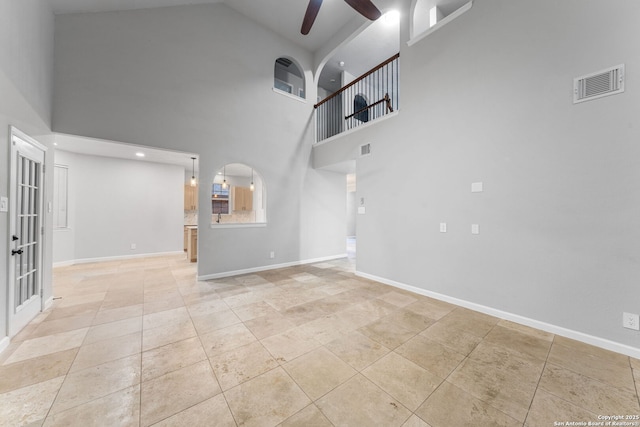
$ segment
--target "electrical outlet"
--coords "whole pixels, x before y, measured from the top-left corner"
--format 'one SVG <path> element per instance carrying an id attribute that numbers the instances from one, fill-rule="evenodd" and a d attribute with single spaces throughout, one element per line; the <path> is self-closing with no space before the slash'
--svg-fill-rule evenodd
<path id="1" fill-rule="evenodd" d="M 275 257 L 275 251 L 271 251 L 269 257 L 270 255 L 270 259 L 274 259 Z"/>
<path id="2" fill-rule="evenodd" d="M 626 313 L 623 313 L 623 327 L 626 328 L 638 331 L 639 329 L 640 331 L 640 317 L 638 314 L 628 313 L 624 312 Z"/>
<path id="3" fill-rule="evenodd" d="M 135 250 L 136 249 L 136 245 L 135 243 L 131 243 L 130 248 L 131 250 Z"/>
<path id="4" fill-rule="evenodd" d="M 440 223 L 440 227 L 439 229 L 441 233 L 446 233 L 447 231 L 447 224 L 445 223 Z"/>

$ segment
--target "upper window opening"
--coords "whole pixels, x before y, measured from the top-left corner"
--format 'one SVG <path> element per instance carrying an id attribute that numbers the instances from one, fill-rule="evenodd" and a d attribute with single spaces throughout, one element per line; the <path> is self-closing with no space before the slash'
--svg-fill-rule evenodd
<path id="1" fill-rule="evenodd" d="M 447 1 L 441 0 L 414 0 L 414 4 L 412 18 L 411 38 L 409 45 L 413 44 L 423 37 L 429 34 L 457 17 L 471 8 L 472 4 L 472 0 L 451 0 Z"/>
<path id="2" fill-rule="evenodd" d="M 281 91 L 297 96 L 304 99 L 305 97 L 305 82 L 304 75 L 299 67 L 291 60 L 284 57 L 280 57 L 275 61 L 274 72 L 274 88 Z"/>

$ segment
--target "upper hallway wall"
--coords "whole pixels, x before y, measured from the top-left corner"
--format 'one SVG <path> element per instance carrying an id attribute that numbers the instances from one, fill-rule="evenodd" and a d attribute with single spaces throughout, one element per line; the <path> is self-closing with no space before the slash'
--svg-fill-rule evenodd
<path id="1" fill-rule="evenodd" d="M 311 57 L 308 52 L 262 27 L 223 4 L 215 4 L 100 13 L 56 15 L 54 119 L 53 127 L 56 131 L 106 139 L 174 148 L 179 139 L 181 147 L 191 143 L 183 139 L 184 131 L 208 136 L 208 129 L 215 128 L 218 139 L 225 141 L 245 140 L 250 133 L 252 141 L 262 136 L 259 126 L 245 126 L 249 123 L 272 123 L 283 113 L 308 115 L 310 106 L 304 108 L 272 93 L 274 62 L 280 56 L 293 57 L 306 73 L 311 67 Z M 287 111 L 278 111 L 282 103 Z"/>
<path id="2" fill-rule="evenodd" d="M 51 126 L 51 110 L 53 79 L 53 53 L 54 17 L 49 5 L 45 0 L 31 0 L 11 1 L 7 0 L 0 3 L 0 68 L 15 87 L 36 112 L 45 125 Z"/>

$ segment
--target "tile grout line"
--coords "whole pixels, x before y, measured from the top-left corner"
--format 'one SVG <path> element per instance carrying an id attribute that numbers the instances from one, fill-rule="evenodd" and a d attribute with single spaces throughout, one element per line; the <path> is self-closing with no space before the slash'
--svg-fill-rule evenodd
<path id="1" fill-rule="evenodd" d="M 477 399 L 490 407 L 499 412 L 510 418 L 515 420 L 515 418 L 509 414 L 498 408 L 497 408 L 490 403 L 484 400 L 483 398 L 463 389 L 462 389 L 455 384 L 447 381 L 450 376 L 465 362 L 471 359 L 471 355 L 477 348 L 480 344 L 484 342 L 486 338 L 498 325 L 499 319 L 482 337 L 481 341 L 468 353 L 465 357 L 447 376 L 429 396 L 423 401 L 419 407 L 423 405 L 446 381 L 451 385 L 459 389 Z M 525 421 L 522 422 L 522 426 L 524 427 L 526 419 L 525 415 Z M 415 415 L 421 419 L 416 413 Z M 438 322 L 441 320 L 439 318 Z M 427 422 L 426 420 L 423 421 Z"/>
<path id="2" fill-rule="evenodd" d="M 146 304 L 144 295 L 145 285 L 144 285 L 146 273 L 146 267 L 145 272 L 142 277 L 142 312 L 140 316 L 141 324 L 141 332 L 140 355 L 140 373 L 139 386 L 140 394 L 139 392 L 138 413 L 138 426 L 142 427 L 142 417 L 143 413 L 142 409 L 143 387 L 143 364 L 144 342 L 144 338 L 145 330 L 144 326 L 145 304 Z"/>
<path id="3" fill-rule="evenodd" d="M 635 371 L 631 362 L 631 357 L 628 357 L 629 367 L 630 365 L 632 379 L 636 392 L 636 397 L 638 401 L 638 402 L 640 408 L 640 396 L 638 388 L 638 381 L 636 381 L 636 378 Z M 639 414 L 640 416 L 640 411 Z"/>
<path id="4" fill-rule="evenodd" d="M 68 368 L 63 380 L 60 385 L 56 393 L 54 398 L 53 398 L 45 416 L 43 419 L 43 424 L 51 414 L 51 411 L 64 385 L 68 379 L 71 370 L 77 358 L 83 343 L 86 339 L 86 335 L 88 334 L 89 327 L 79 347 L 77 347 L 78 349 L 74 356 L 74 357 Z M 53 311 L 55 307 L 51 307 L 49 310 Z M 73 408 L 66 408 L 65 411 L 71 409 Z M 95 319 L 95 314 L 91 324 Z M 52 286 L 56 286 L 53 283 Z M 81 280 L 78 284 L 82 282 Z M 49 315 L 46 317 L 49 317 L 50 313 Z M 74 287 L 75 289 L 75 284 Z M 97 311 L 96 314 L 97 316 Z"/>
<path id="5" fill-rule="evenodd" d="M 638 401 L 639 406 L 640 408 L 640 396 L 638 388 L 638 383 L 636 380 L 635 375 L 635 371 L 632 364 L 631 359 L 631 357 L 628 357 L 629 366 L 631 370 L 631 374 L 636 393 L 636 397 Z"/>
<path id="6" fill-rule="evenodd" d="M 78 350 L 75 355 L 72 362 L 71 362 L 62 382 L 56 393 L 56 394 L 51 403 L 43 420 L 43 424 L 50 416 L 54 416 L 57 414 L 51 414 L 51 410 L 53 407 L 58 397 L 61 390 L 71 374 L 71 370 L 86 339 L 88 333 L 92 326 L 96 316 L 99 308 L 94 315 L 91 324 L 87 329 L 87 332 L 84 337 L 79 347 L 77 347 Z M 117 390 L 104 396 L 99 397 L 63 410 L 58 413 L 64 412 L 91 402 L 95 401 L 108 395 L 121 392 L 123 389 Z M 76 284 L 74 284 L 74 288 L 82 283 L 86 277 L 85 277 Z M 51 307 L 49 310 L 53 311 L 55 307 Z M 84 369 L 90 369 L 90 367 Z M 105 294 L 106 297 L 106 291 Z"/>
<path id="7" fill-rule="evenodd" d="M 331 424 L 335 426 L 327 416 L 322 410 L 321 408 L 317 406 L 316 401 L 328 394 L 342 385 L 354 377 L 359 373 L 358 371 L 353 375 L 314 400 L 309 395 L 304 389 L 292 376 L 282 365 L 278 366 L 283 370 L 288 377 L 295 383 L 310 401 L 311 403 L 307 405 L 295 413 L 288 417 L 279 424 L 281 424 L 292 417 L 301 412 L 310 405 L 314 405 Z M 324 344 L 320 346 L 291 360 L 286 362 L 287 363 L 291 362 L 321 347 L 324 348 Z M 325 350 L 329 351 L 328 349 Z"/>
<path id="8" fill-rule="evenodd" d="M 598 383 L 606 387 L 621 389 L 602 380 L 580 372 L 574 370 L 565 366 L 557 364 L 552 362 L 548 362 L 549 365 L 554 366 L 561 369 L 573 373 L 571 374 L 577 375 Z M 594 412 L 589 409 L 582 407 L 572 402 L 561 396 L 558 396 L 550 392 L 550 393 L 566 402 L 585 410 L 589 412 Z M 632 380 L 634 383 L 634 388 L 637 390 L 633 376 L 632 372 Z M 625 388 L 627 391 L 631 392 L 631 389 Z M 640 399 L 636 391 L 636 397 Z M 557 345 L 562 345 L 561 343 Z M 546 368 L 547 363 L 545 363 Z"/>
<path id="9" fill-rule="evenodd" d="M 226 395 L 211 363 L 211 359 L 207 353 L 205 346 L 202 340 L 200 332 L 196 329 L 194 323 L 194 330 L 196 331 L 196 335 L 204 353 L 212 373 L 218 384 L 220 390 L 220 394 L 223 398 L 225 402 L 227 408 L 236 426 L 238 426 L 238 422 L 235 415 L 231 409 Z M 193 319 L 190 311 L 187 305 L 185 303 L 185 308 L 193 325 Z M 228 308 L 235 314 L 222 297 L 219 298 L 223 301 Z M 182 294 L 183 301 L 184 303 L 184 298 Z"/>
<path id="10" fill-rule="evenodd" d="M 142 387 L 143 383 L 142 378 L 143 371 L 142 364 L 142 353 L 146 352 L 142 349 L 142 344 L 141 342 L 140 375 L 140 395 L 139 418 L 139 427 L 147 427 L 142 425 Z M 189 406 L 181 409 L 181 410 L 175 413 L 169 414 L 165 417 L 149 425 L 150 426 L 161 422 L 198 405 L 216 396 L 216 395 L 204 399 Z M 204 352 L 205 352 L 205 357 L 220 390 L 219 394 L 223 394 L 219 381 L 212 367 L 201 340 L 200 335 L 194 325 L 194 329 Z M 175 276 L 172 268 L 171 273 L 175 283 L 177 291 L 180 295 L 182 302 L 192 324 L 194 323 L 190 312 L 182 294 L 179 290 Z M 196 365 L 203 361 L 198 361 L 180 368 L 177 368 L 160 376 L 152 378 L 145 382 L 152 381 L 165 375 L 171 373 L 176 372 L 181 369 Z M 193 338 L 191 337 L 165 344 L 161 346 L 155 347 L 145 351 L 150 351 L 169 346 L 173 344 Z M 143 312 L 142 316 L 143 320 L 143 334 L 144 332 L 144 307 L 145 301 L 143 297 Z M 162 310 L 159 312 L 172 310 L 173 309 Z M 153 314 L 158 312 L 148 313 Z"/>
<path id="11" fill-rule="evenodd" d="M 294 416 L 299 413 L 312 404 L 325 416 L 329 423 L 333 424 L 325 414 L 319 408 L 316 403 L 317 401 L 335 390 L 354 378 L 359 374 L 383 393 L 390 396 L 391 395 L 366 376 L 361 373 L 370 366 L 376 363 L 377 361 L 393 352 L 397 355 L 406 359 L 407 358 L 397 353 L 397 349 L 401 346 L 397 346 L 393 349 L 388 349 L 389 351 L 384 355 L 361 369 L 355 368 L 343 360 L 336 354 L 334 352 L 327 348 L 328 343 L 323 343 L 316 340 L 319 345 L 312 349 L 307 351 L 291 360 L 289 360 L 284 363 L 277 362 L 276 366 L 260 374 L 263 375 L 274 370 L 279 367 L 283 370 L 290 379 L 309 399 L 311 403 L 290 416 L 286 419 L 281 421 L 281 423 Z M 306 391 L 300 386 L 292 376 L 284 367 L 284 365 L 293 361 L 313 351 L 320 349 L 321 348 L 330 352 L 356 371 L 355 373 L 345 380 L 341 382 L 330 390 L 325 393 L 317 399 L 314 400 L 310 398 Z M 554 346 L 559 346 L 563 345 L 555 334 L 553 337 L 547 351 L 542 368 L 538 377 L 533 394 L 529 403 L 529 407 L 524 418 L 522 425 L 526 425 L 531 413 L 531 409 L 540 389 L 541 380 L 543 379 L 545 372 L 547 372 L 549 367 L 556 366 L 562 369 L 566 369 L 567 371 L 583 377 L 597 382 L 598 383 L 611 387 L 608 383 L 588 375 L 582 374 L 571 369 L 565 368 L 563 364 L 555 364 L 550 361 L 550 355 L 553 350 Z M 84 336 L 81 343 L 76 352 L 65 374 L 60 386 L 57 390 L 52 402 L 49 406 L 47 413 L 42 420 L 44 423 L 49 417 L 54 417 L 67 411 L 72 409 L 103 398 L 107 396 L 122 392 L 125 389 L 121 389 L 108 394 L 108 395 L 98 397 L 88 402 L 85 402 L 72 408 L 68 408 L 56 414 L 51 415 L 51 410 L 63 387 L 69 376 L 74 363 L 75 363 L 81 350 L 87 341 L 89 332 L 95 325 L 93 324 L 101 308 L 93 315 L 93 319 L 89 327 L 87 332 Z M 487 336 L 499 326 L 496 322 L 481 339 L 462 359 L 453 369 L 451 369 L 444 379 L 438 385 L 417 407 L 416 411 L 439 390 L 448 379 L 466 362 L 472 359 L 471 355 L 477 348 L 481 344 L 487 340 Z M 142 347 L 144 328 L 142 328 L 141 332 L 140 363 L 140 376 L 138 380 L 138 384 L 140 392 L 138 404 L 138 423 L 142 425 L 142 364 L 143 366 L 142 357 L 144 351 Z M 238 423 L 235 416 L 231 410 L 224 391 L 221 386 L 220 381 L 217 376 L 212 364 L 212 359 L 207 355 L 205 350 L 205 356 L 207 359 L 210 368 L 216 379 L 227 408 L 236 426 Z M 193 324 L 193 319 L 187 305 L 185 303 L 185 297 L 179 289 L 177 285 L 178 281 L 175 276 L 177 268 L 183 268 L 183 266 L 176 263 L 171 263 L 171 273 L 174 280 L 174 284 L 180 294 L 183 305 L 186 309 L 192 324 Z M 636 381 L 631 358 L 627 358 L 627 363 L 631 373 L 631 378 L 635 392 L 635 397 L 640 405 L 640 397 L 638 394 L 638 390 L 640 383 Z M 261 345 L 263 349 L 275 359 L 274 355 L 265 346 L 260 339 L 256 337 L 255 333 L 248 328 L 243 320 L 240 318 L 240 323 L 244 326 Z M 196 403 L 180 410 L 174 414 L 169 415 L 163 419 L 166 419 L 185 411 L 207 400 L 207 398 L 201 402 Z M 568 401 L 563 397 L 555 396 L 555 393 L 548 392 L 555 397 L 559 398 L 561 401 L 566 402 L 577 408 L 584 409 L 579 405 Z M 406 342 L 411 340 L 434 325 L 441 321 L 442 317 L 421 332 L 416 333 L 412 337 L 405 341 Z M 511 418 L 514 418 L 512 416 L 507 414 L 503 411 L 496 408 L 492 405 L 488 403 L 481 398 L 478 399 L 501 413 L 506 415 Z M 143 304 L 142 313 L 139 317 L 144 327 L 144 310 L 146 303 L 143 298 Z M 201 346 L 204 350 L 204 345 L 200 334 L 196 329 L 195 331 Z M 231 389 L 254 379 L 260 375 L 254 377 L 233 386 Z M 414 415 L 419 419 L 422 419 L 413 411 L 409 411 L 410 413 L 409 418 L 403 422 L 405 422 Z M 100 305 L 100 307 L 104 306 L 108 290 Z M 156 268 L 153 266 L 144 266 L 145 272 L 151 268 Z M 436 339 L 434 341 L 446 346 L 448 348 L 445 344 Z M 231 312 L 235 313 L 234 309 L 228 306 Z M 243 284 L 243 286 L 251 292 L 253 291 Z M 395 311 L 403 309 L 406 307 L 399 307 Z M 379 343 L 383 348 L 387 348 L 387 347 Z M 384 317 L 383 316 L 376 319 L 376 321 Z M 87 279 L 90 276 L 86 276 L 83 280 Z M 272 308 L 279 312 L 281 312 L 274 307 Z M 464 392 L 467 393 L 464 389 L 459 389 Z M 168 343 L 163 346 L 172 345 Z M 144 286 L 143 288 L 143 296 L 144 298 Z M 224 302 L 224 297 L 220 299 Z M 227 352 L 232 352 L 232 350 L 227 350 Z M 417 363 L 407 359 L 415 364 Z M 625 387 L 624 390 L 625 390 L 630 387 Z M 541 389 L 545 392 L 547 392 L 545 389 Z M 159 422 L 162 420 L 154 421 L 155 422 Z M 453 385 L 453 382 L 448 384 Z M 267 304 L 272 307 L 268 302 Z M 470 392 L 469 395 L 473 396 Z M 76 287 L 78 284 L 74 284 Z M 296 325 L 298 328 L 300 325 Z M 355 329 L 356 332 L 359 329 Z M 535 375 L 534 377 L 531 379 L 535 379 Z M 457 353 L 454 349 L 453 351 Z"/>
<path id="12" fill-rule="evenodd" d="M 553 347 L 557 335 L 554 334 L 548 349 L 540 375 L 537 382 L 536 387 L 527 411 L 523 424 L 523 426 L 526 426 L 532 406 L 539 389 L 542 378 L 546 370 L 547 363 Z"/>
<path id="13" fill-rule="evenodd" d="M 437 387 L 425 399 L 418 407 L 416 411 L 425 404 L 428 399 L 440 389 L 440 388 L 448 379 L 465 361 L 469 359 L 469 356 L 477 347 L 484 339 L 484 336 L 481 341 L 477 344 L 469 352 L 449 373 Z M 432 326 L 440 322 L 447 315 L 444 315 L 428 328 L 424 329 L 427 330 Z M 422 419 L 419 415 L 414 412 L 414 415 L 426 423 L 428 423 L 427 421 Z M 453 308 L 448 314 L 456 310 Z M 450 384 L 456 386 L 452 383 L 448 383 Z M 454 352 L 456 351 L 452 349 Z"/>

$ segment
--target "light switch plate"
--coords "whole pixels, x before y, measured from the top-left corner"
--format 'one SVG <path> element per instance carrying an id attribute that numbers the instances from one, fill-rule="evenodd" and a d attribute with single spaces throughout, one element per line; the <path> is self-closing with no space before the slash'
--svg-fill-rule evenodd
<path id="1" fill-rule="evenodd" d="M 0 212 L 8 212 L 8 197 L 0 197 Z"/>
<path id="2" fill-rule="evenodd" d="M 358 206 L 358 214 L 365 214 L 366 212 L 366 210 L 364 206 L 360 206 L 359 208 Z"/>
<path id="3" fill-rule="evenodd" d="M 479 234 L 479 224 L 472 224 L 471 227 L 471 233 L 474 234 Z"/>
<path id="4" fill-rule="evenodd" d="M 445 223 L 440 223 L 440 227 L 439 229 L 441 233 L 446 233 L 447 231 L 447 224 Z"/>
<path id="5" fill-rule="evenodd" d="M 471 191 L 472 193 L 481 192 L 483 191 L 483 183 L 481 182 L 475 182 L 471 184 Z"/>

